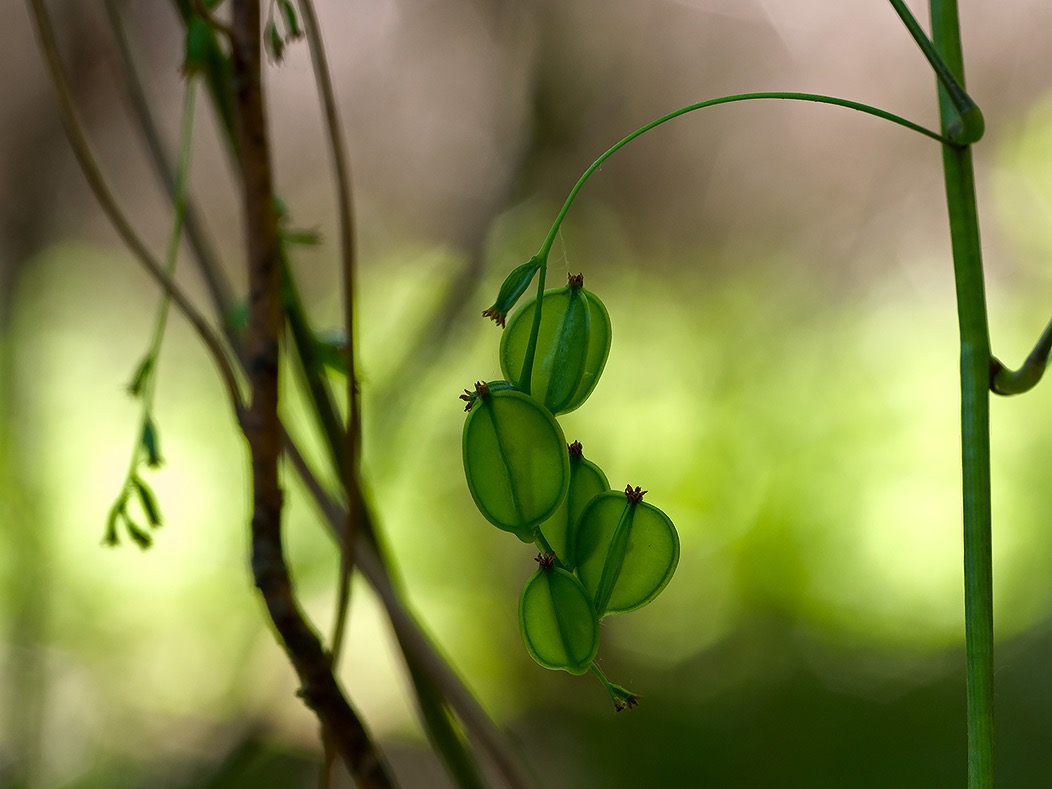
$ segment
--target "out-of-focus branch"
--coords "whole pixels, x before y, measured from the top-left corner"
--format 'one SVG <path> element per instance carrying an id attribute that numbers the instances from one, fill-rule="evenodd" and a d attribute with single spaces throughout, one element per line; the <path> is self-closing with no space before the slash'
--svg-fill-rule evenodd
<path id="1" fill-rule="evenodd" d="M 103 0 L 121 66 L 121 74 L 125 79 L 131 105 L 155 169 L 170 195 L 174 195 L 175 182 L 174 170 L 165 151 L 154 115 L 150 107 L 126 31 L 120 7 L 120 0 Z M 224 277 L 218 256 L 208 238 L 199 213 L 194 204 L 187 198 L 184 220 L 184 233 L 197 262 L 199 271 L 204 279 L 215 313 L 223 320 L 229 315 L 234 302 L 230 286 Z"/>
<path id="2" fill-rule="evenodd" d="M 355 546 L 358 568 L 380 598 L 407 660 L 415 663 L 442 692 L 472 738 L 487 752 L 507 784 L 511 789 L 529 789 L 533 784 L 517 753 L 509 745 L 506 738 L 453 669 L 449 665 L 406 607 L 388 574 L 375 546 L 367 537 L 364 528 L 357 533 Z M 334 539 L 341 542 L 347 518 L 345 505 L 333 499 L 320 483 L 292 441 L 286 436 L 285 448 L 286 454 L 329 527 Z M 375 529 L 372 512 L 366 507 L 355 516 Z"/>
<path id="3" fill-rule="evenodd" d="M 30 14 L 34 21 L 40 46 L 54 87 L 63 123 L 73 152 L 96 199 L 124 242 L 190 323 L 213 357 L 227 390 L 231 402 L 235 410 L 240 410 L 242 399 L 234 369 L 224 344 L 182 290 L 172 279 L 138 236 L 118 204 L 108 186 L 85 134 L 58 51 L 52 22 L 43 0 L 28 0 Z"/>
<path id="4" fill-rule="evenodd" d="M 325 125 L 336 189 L 344 305 L 345 340 L 344 357 L 346 370 L 348 417 L 344 432 L 342 478 L 348 500 L 362 500 L 360 469 L 361 449 L 361 418 L 356 369 L 355 281 L 356 277 L 356 240 L 349 164 L 329 68 L 316 12 L 312 0 L 300 0 L 299 5 L 305 21 L 306 35 L 317 89 L 325 120 Z M 355 564 L 354 539 L 358 525 L 354 518 L 354 507 L 349 507 L 343 538 L 339 543 L 340 553 L 339 580 L 331 643 L 331 657 L 333 664 L 337 664 L 343 644 L 350 605 L 351 580 Z M 332 760 L 332 746 L 324 732 L 326 758 L 324 768 L 327 781 Z"/>
<path id="5" fill-rule="evenodd" d="M 281 532 L 282 496 L 278 476 L 284 433 L 278 414 L 279 340 L 284 324 L 281 290 L 281 255 L 261 78 L 260 10 L 258 0 L 232 0 L 230 26 L 237 141 L 243 193 L 249 288 L 249 322 L 246 350 L 247 369 L 253 398 L 242 422 L 250 450 L 253 479 L 252 564 L 254 576 L 275 626 L 301 682 L 300 695 L 324 723 L 355 780 L 362 787 L 387 787 L 392 785 L 386 766 L 367 731 L 336 682 L 328 655 L 298 606 L 283 553 Z"/>

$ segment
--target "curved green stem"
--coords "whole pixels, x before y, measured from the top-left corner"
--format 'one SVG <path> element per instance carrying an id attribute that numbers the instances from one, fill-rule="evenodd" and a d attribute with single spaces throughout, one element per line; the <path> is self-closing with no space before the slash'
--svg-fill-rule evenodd
<path id="1" fill-rule="evenodd" d="M 940 142 L 954 144 L 951 138 L 894 114 L 869 105 L 841 98 L 817 94 L 793 92 L 756 92 L 724 96 L 699 102 L 685 106 L 656 119 L 628 134 L 598 157 L 581 176 L 567 197 L 537 255 L 542 262 L 541 274 L 543 275 L 548 255 L 563 221 L 578 193 L 590 176 L 610 157 L 629 143 L 658 126 L 686 114 L 712 106 L 756 100 L 781 100 L 809 102 L 843 107 L 874 116 L 891 122 Z"/>
<path id="2" fill-rule="evenodd" d="M 1020 394 L 1030 390 L 1041 380 L 1052 355 L 1052 319 L 1046 326 L 1030 354 L 1019 369 L 1014 371 L 1007 368 L 996 358 L 991 359 L 990 389 L 993 393 L 1004 396 Z"/>
<path id="3" fill-rule="evenodd" d="M 968 789 L 992 789 L 994 773 L 993 585 L 992 578 L 989 406 L 991 357 L 971 148 L 967 146 L 943 145 L 943 163 L 950 224 L 961 346 L 961 415 L 966 654 Z M 956 0 L 930 0 L 934 47 L 958 80 L 963 84 L 963 58 Z M 943 128 L 947 130 L 958 120 L 955 102 L 944 86 L 940 85 L 939 98 Z"/>
<path id="4" fill-rule="evenodd" d="M 944 91 L 956 110 L 959 118 L 944 127 L 945 133 L 958 145 L 965 145 L 975 143 L 984 135 L 985 123 L 981 111 L 964 89 L 936 48 L 926 35 L 920 25 L 902 0 L 889 0 L 934 70 Z"/>
<path id="5" fill-rule="evenodd" d="M 544 554 L 556 555 L 556 554 L 551 545 L 538 527 L 536 535 L 535 543 L 540 551 Z"/>
<path id="6" fill-rule="evenodd" d="M 960 144 L 951 137 L 936 132 L 902 117 L 870 105 L 846 99 L 819 94 L 774 91 L 730 95 L 702 101 L 679 108 L 648 123 L 627 135 L 604 152 L 587 168 L 570 191 L 536 257 L 540 264 L 535 312 L 520 378 L 520 386 L 526 393 L 530 392 L 532 373 L 541 320 L 542 304 L 548 256 L 559 230 L 577 195 L 591 175 L 609 158 L 632 141 L 660 125 L 686 114 L 713 106 L 756 100 L 781 100 L 809 102 L 844 107 L 883 119 L 940 142 L 951 145 Z"/>

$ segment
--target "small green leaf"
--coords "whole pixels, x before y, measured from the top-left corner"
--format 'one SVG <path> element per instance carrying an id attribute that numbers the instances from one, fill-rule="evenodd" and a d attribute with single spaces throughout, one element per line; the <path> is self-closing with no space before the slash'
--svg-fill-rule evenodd
<path id="1" fill-rule="evenodd" d="M 147 355 L 140 363 L 135 372 L 132 379 L 127 388 L 130 395 L 137 398 L 141 395 L 152 371 L 155 358 L 151 355 Z"/>
<path id="2" fill-rule="evenodd" d="M 576 525 L 574 553 L 577 573 L 585 587 L 593 597 L 599 617 L 635 610 L 652 601 L 669 582 L 678 563 L 680 548 L 678 534 L 670 519 L 657 507 L 641 501 L 643 490 L 627 488 L 625 492 L 609 491 L 594 497 L 585 509 Z"/>
<path id="3" fill-rule="evenodd" d="M 121 512 L 122 519 L 130 537 L 143 551 L 152 545 L 152 538 L 148 532 L 140 527 L 128 516 L 126 512 Z"/>
<path id="4" fill-rule="evenodd" d="M 289 0 L 278 0 L 278 5 L 284 19 L 288 36 L 291 40 L 299 38 L 303 35 L 295 9 Z"/>
<path id="5" fill-rule="evenodd" d="M 570 479 L 567 497 L 553 515 L 540 526 L 541 532 L 548 544 L 565 567 L 571 571 L 575 568 L 574 547 L 574 527 L 585 507 L 596 495 L 610 489 L 608 481 L 602 470 L 594 463 L 583 457 L 581 443 L 576 441 L 568 446 L 570 469 Z"/>
<path id="6" fill-rule="evenodd" d="M 519 611 L 520 627 L 527 651 L 536 662 L 549 669 L 564 670 L 577 675 L 585 673 L 594 659 L 599 646 L 599 629 L 598 620 L 589 595 L 578 579 L 568 571 L 552 566 L 553 556 L 540 558 L 541 566 L 525 584 L 520 597 Z"/>
<path id="7" fill-rule="evenodd" d="M 125 490 L 112 505 L 108 514 L 103 540 L 103 544 L 110 546 L 115 546 L 119 544 L 119 537 L 117 531 L 117 523 L 118 519 L 122 514 L 127 502 L 127 491 Z"/>
<path id="8" fill-rule="evenodd" d="M 276 62 L 280 62 L 284 56 L 285 43 L 280 34 L 274 21 L 270 20 L 265 27 L 265 33 L 264 40 L 268 54 Z"/>
<path id="9" fill-rule="evenodd" d="M 151 417 L 148 414 L 143 421 L 143 427 L 141 439 L 142 448 L 146 454 L 145 464 L 152 468 L 156 468 L 163 464 L 163 460 L 159 451 L 157 431 Z"/>
<path id="10" fill-rule="evenodd" d="M 551 414 L 530 397 L 512 389 L 497 389 L 496 381 L 492 390 L 485 384 L 476 384 L 476 398 L 469 398 L 469 412 L 463 431 L 463 460 L 468 487 L 477 506 L 484 516 L 497 527 L 515 534 L 524 542 L 534 542 L 538 524 L 550 517 L 566 496 L 569 480 L 569 462 L 562 430 Z"/>
<path id="11" fill-rule="evenodd" d="M 132 484 L 135 489 L 151 527 L 157 528 L 162 525 L 162 521 L 156 499 L 152 490 L 139 476 L 133 475 L 131 479 Z"/>

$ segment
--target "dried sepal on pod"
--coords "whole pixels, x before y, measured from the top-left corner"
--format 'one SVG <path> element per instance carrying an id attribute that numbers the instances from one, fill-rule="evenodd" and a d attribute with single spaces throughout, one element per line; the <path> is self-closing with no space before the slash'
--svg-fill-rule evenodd
<path id="1" fill-rule="evenodd" d="M 573 536 L 576 572 L 592 597 L 598 616 L 628 612 L 644 606 L 655 598 L 670 580 L 678 563 L 680 547 L 678 534 L 671 520 L 657 507 L 642 501 L 645 491 L 629 486 L 624 492 L 610 491 L 594 496 L 576 523 Z"/>
<path id="2" fill-rule="evenodd" d="M 590 595 L 577 577 L 564 569 L 555 566 L 555 556 L 548 554 L 537 557 L 540 567 L 527 581 L 522 590 L 519 607 L 520 628 L 527 651 L 538 664 L 553 670 L 563 670 L 579 676 L 588 670 L 597 653 L 599 644 L 599 623 Z"/>
<path id="3" fill-rule="evenodd" d="M 541 320 L 529 389 L 531 394 L 555 415 L 575 410 L 587 399 L 599 379 L 608 357 L 611 341 L 610 319 L 605 307 L 598 297 L 584 288 L 582 275 L 571 275 L 566 287 L 544 291 Z M 521 383 L 524 377 L 523 368 L 535 313 L 536 296 L 524 302 L 510 319 L 501 338 L 499 357 L 503 373 L 508 380 Z"/>
<path id="4" fill-rule="evenodd" d="M 584 457 L 581 442 L 575 441 L 567 447 L 570 467 L 569 487 L 567 497 L 552 516 L 540 525 L 541 533 L 564 567 L 572 571 L 575 566 L 574 545 L 570 538 L 574 524 L 592 498 L 611 488 L 604 472 L 593 462 Z"/>
<path id="5" fill-rule="evenodd" d="M 491 385 L 476 383 L 475 394 L 465 394 L 469 410 L 463 430 L 463 461 L 468 488 L 479 510 L 491 523 L 528 543 L 535 541 L 538 525 L 552 515 L 565 498 L 569 481 L 569 462 L 563 432 L 551 414 L 533 399 L 498 382 Z"/>

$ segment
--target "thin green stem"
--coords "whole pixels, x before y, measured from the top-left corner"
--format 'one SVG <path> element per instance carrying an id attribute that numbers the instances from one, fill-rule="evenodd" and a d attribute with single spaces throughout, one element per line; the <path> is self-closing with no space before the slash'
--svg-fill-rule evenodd
<path id="1" fill-rule="evenodd" d="M 971 148 L 967 146 L 943 145 L 943 162 L 954 265 L 961 348 L 961 417 L 966 648 L 968 789 L 992 789 L 994 777 L 993 599 L 990 478 L 989 396 L 991 357 Z M 964 83 L 963 58 L 956 0 L 930 0 L 934 47 L 960 83 Z M 947 130 L 957 119 L 953 99 L 940 83 L 939 96 L 943 130 Z"/>
<path id="2" fill-rule="evenodd" d="M 104 177 L 84 130 L 58 50 L 51 18 L 43 0 L 27 0 L 45 62 L 54 87 L 63 124 L 72 149 L 84 176 L 96 199 L 122 240 L 162 289 L 168 294 L 201 339 L 215 362 L 228 393 L 230 402 L 239 415 L 243 400 L 234 368 L 226 347 L 192 303 L 186 293 L 169 277 L 131 225 L 130 221 L 118 204 Z"/>
<path id="3" fill-rule="evenodd" d="M 536 306 L 520 379 L 520 388 L 529 394 L 542 312 L 542 301 L 548 257 L 563 222 L 579 192 L 589 178 L 608 159 L 625 146 L 644 134 L 667 122 L 692 112 L 718 105 L 757 100 L 780 100 L 809 102 L 843 107 L 874 116 L 896 124 L 937 141 L 949 144 L 957 144 L 953 139 L 902 117 L 870 105 L 841 98 L 818 94 L 777 91 L 730 95 L 702 101 L 679 108 L 648 123 L 627 135 L 604 152 L 585 170 L 568 195 L 536 256 L 541 265 L 538 278 Z"/>
<path id="4" fill-rule="evenodd" d="M 1041 380 L 1052 356 L 1052 320 L 1046 326 L 1030 354 L 1019 369 L 1014 371 L 1007 368 L 997 358 L 992 358 L 990 385 L 992 393 L 1004 396 L 1020 394 L 1030 390 Z"/>
<path id="5" fill-rule="evenodd" d="M 957 112 L 958 118 L 944 126 L 944 133 L 953 140 L 955 144 L 964 145 L 975 143 L 983 136 L 985 125 L 981 111 L 964 89 L 962 82 L 957 79 L 953 72 L 924 32 L 920 25 L 902 0 L 889 0 L 938 77 L 941 86 Z"/>
<path id="6" fill-rule="evenodd" d="M 195 102 L 196 98 L 196 80 L 191 77 L 187 81 L 184 97 L 183 115 L 180 136 L 179 155 L 175 178 L 173 202 L 173 223 L 166 255 L 165 272 L 170 279 L 174 276 L 186 213 L 189 169 L 192 146 Z M 147 354 L 148 358 L 156 359 L 162 344 L 171 303 L 171 295 L 165 292 L 162 297 L 156 323 Z M 156 375 L 149 375 L 144 394 L 144 402 L 152 403 Z"/>
<path id="7" fill-rule="evenodd" d="M 940 142 L 952 144 L 952 140 L 941 134 L 899 116 L 872 106 L 850 100 L 818 94 L 791 92 L 757 92 L 754 93 L 730 95 L 707 100 L 685 106 L 658 118 L 633 131 L 601 154 L 584 172 L 568 195 L 537 255 L 542 262 L 541 276 L 545 270 L 547 258 L 563 221 L 578 193 L 590 176 L 610 157 L 632 141 L 660 125 L 686 114 L 713 106 L 756 100 L 779 100 L 811 102 L 843 107 L 874 116 L 891 122 Z"/>
<path id="8" fill-rule="evenodd" d="M 133 536 L 142 548 L 148 547 L 151 541 L 149 535 L 133 525 L 126 509 L 128 500 L 136 486 L 142 487 L 145 483 L 137 475 L 143 459 L 146 430 L 154 431 L 152 415 L 157 376 L 157 363 L 163 341 L 172 299 L 166 291 L 162 297 L 146 353 L 137 370 L 129 391 L 141 399 L 141 416 L 127 471 L 119 493 L 109 512 L 104 543 L 117 545 L 116 522 L 122 516 Z M 174 276 L 185 215 L 189 166 L 192 145 L 195 98 L 194 80 L 190 79 L 186 86 L 180 136 L 179 157 L 173 184 L 173 221 L 167 249 L 164 271 L 169 280 Z M 158 514 L 148 512 L 152 523 Z M 155 433 L 153 439 L 156 446 Z"/>
<path id="9" fill-rule="evenodd" d="M 638 705 L 639 696 L 625 688 L 609 681 L 605 675 L 594 661 L 590 665 L 590 669 L 599 680 L 611 697 L 617 711 L 622 711 L 633 708 Z"/>
<path id="10" fill-rule="evenodd" d="M 556 555 L 552 547 L 538 527 L 536 535 L 535 543 L 541 552 L 544 554 Z"/>
<path id="11" fill-rule="evenodd" d="M 115 44 L 121 72 L 124 78 L 129 99 L 138 127 L 157 173 L 174 205 L 175 191 L 175 169 L 169 162 L 154 113 L 151 109 L 124 22 L 122 10 L 124 4 L 122 0 L 103 0 Z M 188 195 L 184 211 L 183 235 L 193 254 L 198 273 L 203 277 L 216 314 L 224 318 L 229 315 L 234 302 L 230 287 L 216 252 L 203 225 L 200 212 Z M 232 345 L 236 345 L 236 337 L 227 336 Z"/>

